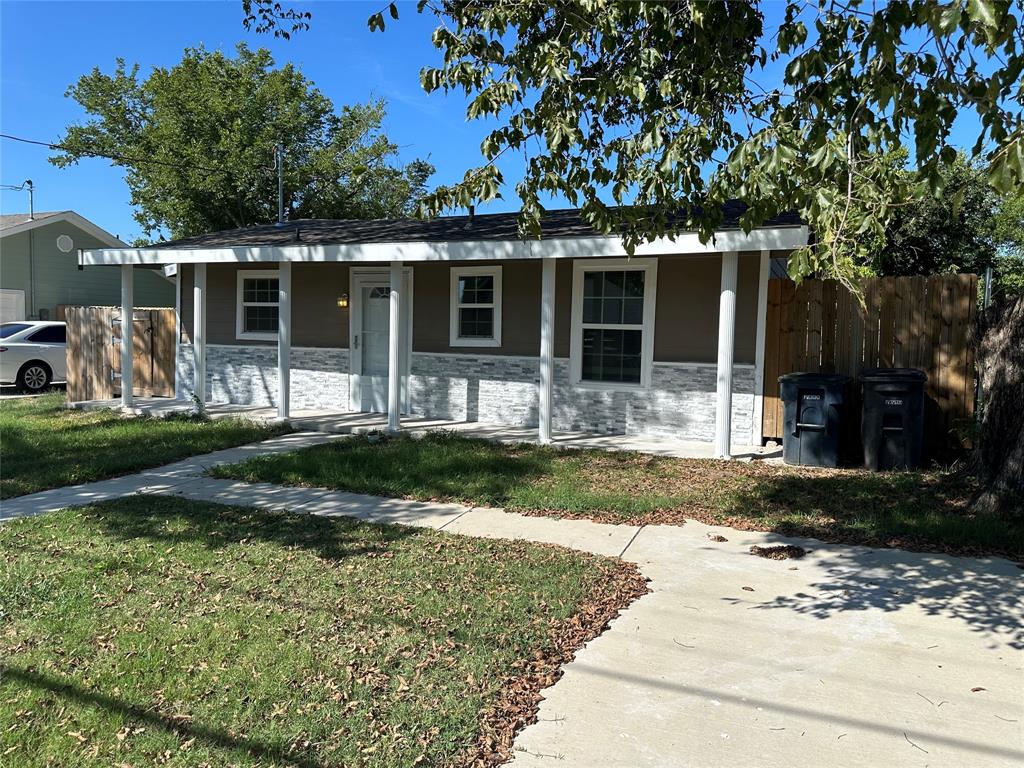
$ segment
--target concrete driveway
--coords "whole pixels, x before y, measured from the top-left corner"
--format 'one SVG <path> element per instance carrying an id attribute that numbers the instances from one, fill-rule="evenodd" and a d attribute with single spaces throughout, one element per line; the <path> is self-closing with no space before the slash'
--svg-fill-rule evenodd
<path id="1" fill-rule="evenodd" d="M 705 525 L 689 521 L 684 527 L 645 527 L 624 553 L 651 578 L 653 593 L 640 599 L 568 665 L 563 678 L 545 693 L 538 722 L 520 734 L 513 766 L 681 766 L 735 768 L 742 766 L 949 766 L 1024 766 L 1024 571 L 1002 559 L 972 559 L 835 545 L 716 528 L 729 542 L 712 543 Z M 772 561 L 749 555 L 750 544 L 801 543 L 812 552 L 802 560 Z"/>

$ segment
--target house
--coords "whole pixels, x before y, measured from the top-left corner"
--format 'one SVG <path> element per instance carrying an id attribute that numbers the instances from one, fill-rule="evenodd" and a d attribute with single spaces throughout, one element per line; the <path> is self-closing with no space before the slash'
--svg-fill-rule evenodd
<path id="1" fill-rule="evenodd" d="M 795 216 L 781 216 L 746 234 L 738 225 L 742 204 L 727 205 L 724 226 L 708 244 L 689 231 L 643 244 L 628 258 L 618 237 L 598 235 L 572 209 L 545 214 L 540 241 L 518 238 L 515 214 L 457 216 L 434 219 L 357 221 L 305 220 L 213 233 L 147 248 L 86 249 L 80 257 L 86 265 L 121 265 L 127 276 L 137 265 L 174 264 L 180 269 L 178 378 L 181 396 L 192 393 L 202 401 L 274 406 L 282 419 L 298 408 L 387 413 L 389 429 L 398 429 L 403 414 L 537 428 L 543 442 L 555 431 L 637 434 L 716 442 L 716 454 L 729 455 L 730 443 L 759 445 L 765 309 L 770 262 L 807 243 L 808 231 Z"/>
<path id="2" fill-rule="evenodd" d="M 73 211 L 53 211 L 0 216 L 0 322 L 25 319 L 56 320 L 58 305 L 117 305 L 121 303 L 120 278 L 118 270 L 112 268 L 80 270 L 77 255 L 78 249 L 127 248 L 127 244 Z M 173 306 L 175 298 L 174 282 L 156 270 L 140 270 L 136 278 L 136 298 L 140 306 Z"/>

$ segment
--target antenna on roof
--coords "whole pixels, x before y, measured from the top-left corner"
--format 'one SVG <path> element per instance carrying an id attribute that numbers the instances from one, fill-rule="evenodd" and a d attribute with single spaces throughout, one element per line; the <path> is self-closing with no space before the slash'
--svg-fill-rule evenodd
<path id="1" fill-rule="evenodd" d="M 284 176 L 283 178 L 284 152 L 283 145 L 279 142 L 275 145 L 274 154 L 274 161 L 278 174 L 278 217 L 277 226 L 283 226 L 285 223 L 284 206 Z"/>
<path id="2" fill-rule="evenodd" d="M 10 185 L 0 185 L 0 189 L 15 191 L 22 191 L 27 189 L 29 196 L 29 221 L 34 221 L 34 185 L 31 179 L 28 179 L 18 186 Z"/>

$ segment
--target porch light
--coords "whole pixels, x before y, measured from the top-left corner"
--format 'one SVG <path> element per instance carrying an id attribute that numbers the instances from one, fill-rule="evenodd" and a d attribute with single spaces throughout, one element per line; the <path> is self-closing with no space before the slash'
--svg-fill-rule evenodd
<path id="1" fill-rule="evenodd" d="M 342 294 L 337 300 L 337 307 L 344 309 L 347 309 L 349 306 L 349 298 L 348 294 Z"/>

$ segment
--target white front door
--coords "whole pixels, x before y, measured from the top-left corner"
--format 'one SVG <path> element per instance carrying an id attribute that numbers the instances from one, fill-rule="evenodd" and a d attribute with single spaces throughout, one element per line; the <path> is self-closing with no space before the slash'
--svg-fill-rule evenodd
<path id="1" fill-rule="evenodd" d="M 352 272 L 352 302 L 350 328 L 350 350 L 351 358 L 350 397 L 352 411 L 386 413 L 388 402 L 388 377 L 390 330 L 390 290 L 388 272 L 360 271 L 354 268 Z M 410 330 L 408 319 L 411 315 L 411 271 L 403 270 L 399 349 L 399 371 L 402 408 L 407 411 L 407 384 Z"/>

